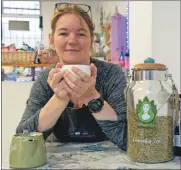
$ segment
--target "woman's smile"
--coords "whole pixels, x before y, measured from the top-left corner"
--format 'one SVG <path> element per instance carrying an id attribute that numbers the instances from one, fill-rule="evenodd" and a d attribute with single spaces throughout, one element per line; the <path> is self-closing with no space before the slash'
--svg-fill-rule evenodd
<path id="1" fill-rule="evenodd" d="M 64 51 L 71 52 L 80 52 L 80 50 L 74 49 L 67 49 Z"/>

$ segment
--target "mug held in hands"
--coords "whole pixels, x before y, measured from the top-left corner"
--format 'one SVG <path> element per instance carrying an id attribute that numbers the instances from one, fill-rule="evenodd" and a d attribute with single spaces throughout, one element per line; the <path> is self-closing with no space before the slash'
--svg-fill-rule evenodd
<path id="1" fill-rule="evenodd" d="M 84 72 L 89 76 L 91 75 L 91 73 L 90 66 L 88 65 L 78 65 L 74 64 L 76 65 L 63 65 L 61 69 L 60 67 L 60 71 L 64 71 L 67 70 L 71 72 L 72 74 L 76 76 L 76 78 L 80 79 L 81 78 L 72 71 L 72 67 L 76 67 L 83 71 Z"/>

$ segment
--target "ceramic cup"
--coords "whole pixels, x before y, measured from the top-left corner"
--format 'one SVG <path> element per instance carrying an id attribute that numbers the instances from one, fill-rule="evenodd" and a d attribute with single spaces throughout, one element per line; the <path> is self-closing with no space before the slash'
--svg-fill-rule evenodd
<path id="1" fill-rule="evenodd" d="M 73 74 L 78 78 L 80 79 L 80 77 L 75 74 L 72 70 L 72 67 L 76 67 L 83 71 L 89 76 L 91 75 L 91 73 L 90 66 L 88 65 L 78 65 L 74 64 L 76 65 L 63 65 L 61 69 L 60 70 L 62 71 L 67 70 L 71 72 Z"/>

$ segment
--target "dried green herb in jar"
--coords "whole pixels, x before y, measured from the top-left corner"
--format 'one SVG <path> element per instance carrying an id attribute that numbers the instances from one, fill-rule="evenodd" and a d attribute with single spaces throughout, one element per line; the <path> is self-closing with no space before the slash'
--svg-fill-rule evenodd
<path id="1" fill-rule="evenodd" d="M 156 116 L 154 119 L 154 126 L 152 127 L 139 127 L 139 121 L 135 112 L 133 111 L 131 112 L 129 111 L 127 112 L 128 116 L 128 151 L 127 153 L 130 158 L 135 161 L 139 162 L 152 163 L 156 163 L 168 161 L 173 159 L 173 120 L 172 116 Z"/>

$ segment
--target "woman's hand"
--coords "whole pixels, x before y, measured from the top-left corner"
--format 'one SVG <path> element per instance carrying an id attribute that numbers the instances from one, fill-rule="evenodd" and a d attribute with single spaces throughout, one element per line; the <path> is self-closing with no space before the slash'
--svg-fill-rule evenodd
<path id="1" fill-rule="evenodd" d="M 66 86 L 65 88 L 71 96 L 71 98 L 75 97 L 76 98 L 80 101 L 84 101 L 82 102 L 87 105 L 90 100 L 95 99 L 100 97 L 100 95 L 95 88 L 97 72 L 97 69 L 94 64 L 91 64 L 90 66 L 91 72 L 91 76 L 89 77 L 86 73 L 79 69 L 75 67 L 72 68 L 72 71 L 80 77 L 80 79 L 76 78 L 72 73 L 66 70 L 64 74 L 63 73 L 63 77 L 65 81 L 68 86 L 68 89 Z"/>
<path id="2" fill-rule="evenodd" d="M 57 97 L 62 100 L 62 99 L 65 100 L 65 99 L 70 100 L 70 96 L 67 90 L 66 90 L 68 87 L 66 89 L 64 88 L 68 85 L 65 82 L 65 80 L 63 80 L 63 74 L 65 73 L 60 71 L 61 65 L 60 63 L 57 63 L 56 67 L 52 69 L 51 70 L 49 73 L 47 82 L 54 92 L 54 93 L 56 96 Z"/>
<path id="3" fill-rule="evenodd" d="M 84 103 L 83 102 L 79 97 L 79 99 L 76 97 L 72 95 L 71 96 L 71 100 L 74 105 L 74 108 L 81 108 Z"/>

